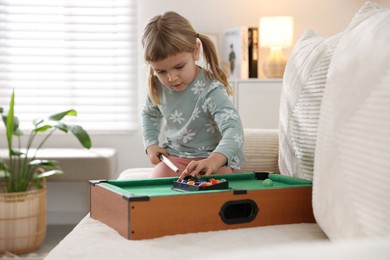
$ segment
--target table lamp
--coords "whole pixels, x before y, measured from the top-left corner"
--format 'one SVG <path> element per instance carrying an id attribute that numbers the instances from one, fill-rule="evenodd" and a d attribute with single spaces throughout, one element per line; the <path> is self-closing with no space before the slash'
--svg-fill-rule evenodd
<path id="1" fill-rule="evenodd" d="M 282 48 L 288 47 L 292 45 L 293 33 L 293 17 L 285 16 L 274 16 L 270 17 L 262 17 L 259 19 L 260 37 L 260 47 L 269 47 L 270 51 L 269 55 L 263 63 L 262 69 L 264 73 L 267 78 L 282 78 L 287 61 L 287 59 L 282 52 Z"/>

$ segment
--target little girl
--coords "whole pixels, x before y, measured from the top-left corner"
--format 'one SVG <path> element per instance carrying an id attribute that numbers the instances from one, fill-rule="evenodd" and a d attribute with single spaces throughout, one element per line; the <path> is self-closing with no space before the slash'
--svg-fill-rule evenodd
<path id="1" fill-rule="evenodd" d="M 179 169 L 179 178 L 181 179 L 188 175 L 194 176 L 198 178 L 202 175 L 209 176 L 216 173 L 232 173 L 234 169 L 239 169 L 244 160 L 242 149 L 243 143 L 243 131 L 240 118 L 229 97 L 232 93 L 232 89 L 228 84 L 226 76 L 220 67 L 215 47 L 213 43 L 207 36 L 197 33 L 187 19 L 174 12 L 168 12 L 151 19 L 145 28 L 142 42 L 145 52 L 144 57 L 150 68 L 149 76 L 148 97 L 142 113 L 142 125 L 145 150 L 152 164 L 156 165 L 150 177 L 172 177 L 178 175 L 158 159 L 160 154 L 167 156 Z M 201 44 L 203 49 L 205 68 L 195 65 L 200 57 Z M 165 140 L 159 147 L 159 136 L 164 122 Z"/>

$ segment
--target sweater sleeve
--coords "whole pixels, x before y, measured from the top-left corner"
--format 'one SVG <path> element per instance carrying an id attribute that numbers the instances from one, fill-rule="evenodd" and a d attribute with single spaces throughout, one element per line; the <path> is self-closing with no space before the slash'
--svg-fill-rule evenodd
<path id="1" fill-rule="evenodd" d="M 149 97 L 148 97 L 146 101 L 145 105 L 142 111 L 142 128 L 144 148 L 145 150 L 151 145 L 158 145 L 159 143 L 159 136 L 161 127 L 162 119 L 162 115 L 160 110 L 158 106 L 153 104 L 152 103 Z"/>
<path id="2" fill-rule="evenodd" d="M 228 161 L 227 165 L 238 170 L 243 163 L 244 163 L 243 148 L 244 137 L 241 119 L 230 98 L 227 94 L 224 88 L 218 87 L 220 88 L 214 88 L 209 94 L 206 100 L 205 104 L 217 125 L 220 131 L 222 138 L 214 151 L 225 155 Z"/>

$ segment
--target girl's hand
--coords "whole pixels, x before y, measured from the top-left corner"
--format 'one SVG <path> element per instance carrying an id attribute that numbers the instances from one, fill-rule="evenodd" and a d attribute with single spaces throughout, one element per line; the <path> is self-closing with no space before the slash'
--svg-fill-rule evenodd
<path id="1" fill-rule="evenodd" d="M 158 164 L 161 160 L 159 159 L 159 155 L 162 154 L 163 154 L 166 156 L 168 156 L 169 155 L 167 151 L 164 149 L 156 145 L 152 145 L 147 148 L 146 152 L 149 157 L 150 162 L 154 165 Z"/>
<path id="2" fill-rule="evenodd" d="M 195 177 L 199 179 L 202 175 L 209 176 L 216 173 L 220 168 L 226 164 L 227 160 L 227 159 L 223 154 L 219 153 L 213 153 L 206 159 L 200 160 L 198 161 L 194 161 L 190 162 L 186 168 L 179 177 L 179 179 L 183 179 L 187 176 L 190 175 Z"/>

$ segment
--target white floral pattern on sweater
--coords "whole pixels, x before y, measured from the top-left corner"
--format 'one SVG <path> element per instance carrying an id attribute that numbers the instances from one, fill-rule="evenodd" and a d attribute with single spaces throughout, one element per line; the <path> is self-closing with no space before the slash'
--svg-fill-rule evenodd
<path id="1" fill-rule="evenodd" d="M 243 130 L 240 118 L 229 97 L 222 83 L 218 81 L 208 79 L 203 69 L 185 91 L 179 92 L 175 91 L 157 81 L 159 90 L 161 105 L 153 105 L 148 97 L 142 113 L 142 122 L 144 142 L 145 149 L 149 146 L 153 144 L 159 145 L 160 128 L 164 120 L 166 125 L 164 131 L 165 139 L 161 145 L 165 149 L 171 154 L 179 157 L 192 158 L 206 158 L 213 152 L 218 152 L 224 154 L 228 161 L 227 165 L 238 170 L 244 161 L 242 149 L 243 145 Z"/>

